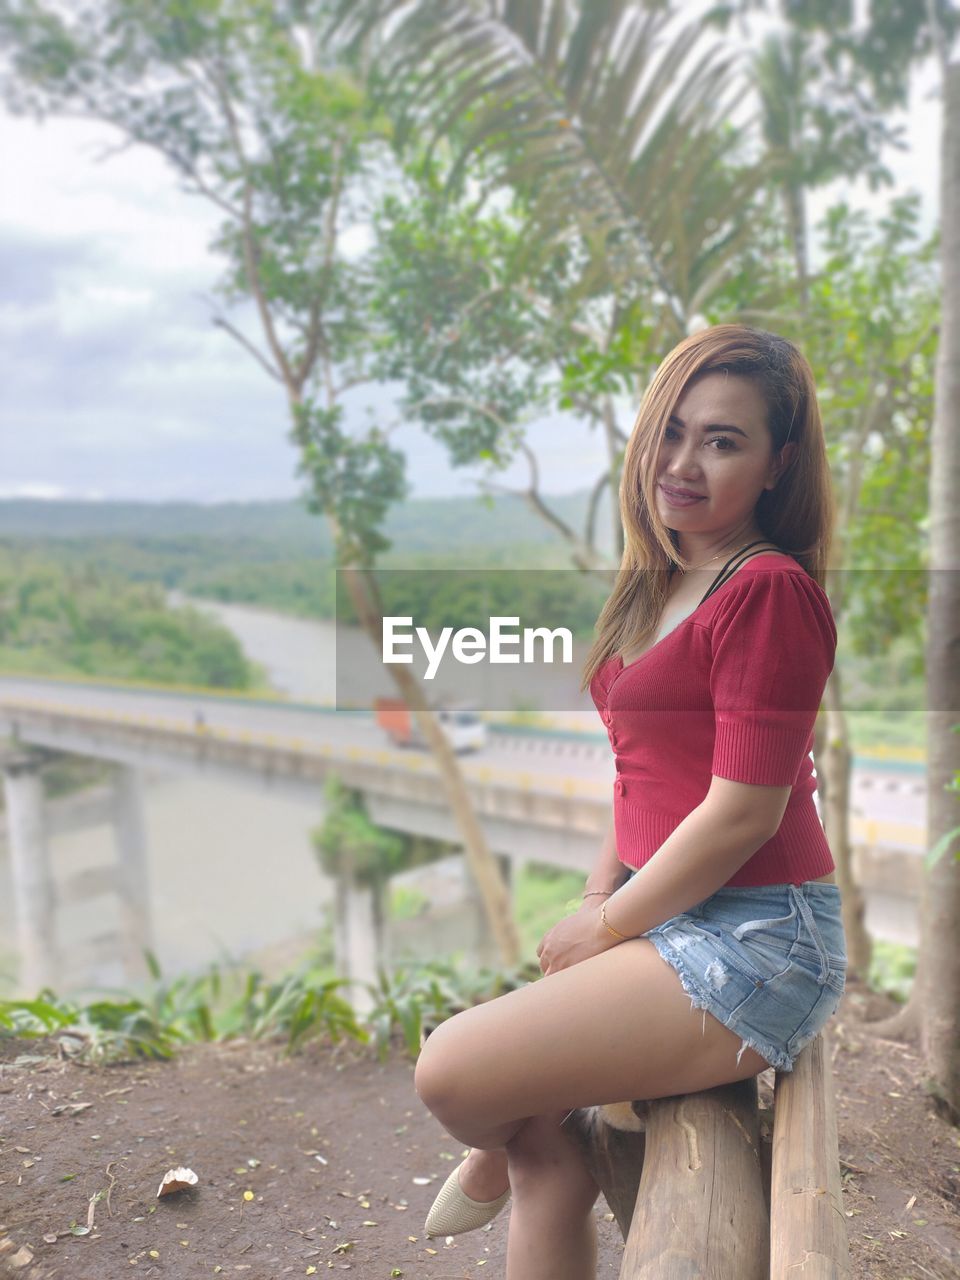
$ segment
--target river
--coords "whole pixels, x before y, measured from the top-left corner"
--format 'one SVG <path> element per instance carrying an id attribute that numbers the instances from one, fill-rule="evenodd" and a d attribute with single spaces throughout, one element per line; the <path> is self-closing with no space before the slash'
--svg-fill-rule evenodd
<path id="1" fill-rule="evenodd" d="M 309 835 L 321 818 L 321 807 L 209 781 L 181 775 L 146 775 L 145 802 L 155 951 L 165 976 L 196 971 L 215 961 L 243 959 L 275 974 L 305 952 L 319 932 L 331 894 L 315 862 Z M 113 827 L 104 824 L 48 837 L 57 891 L 56 927 L 63 959 L 60 989 L 66 992 L 125 981 L 109 939 L 119 920 L 118 904 L 111 895 L 75 902 L 72 888 L 79 874 L 113 863 Z M 250 659 L 262 665 L 276 690 L 296 700 L 332 702 L 334 697 L 334 624 L 306 621 L 249 607 L 190 601 L 216 617 L 236 635 Z M 16 957 L 11 884 L 5 850 L 0 850 L 0 993 L 16 990 Z"/>

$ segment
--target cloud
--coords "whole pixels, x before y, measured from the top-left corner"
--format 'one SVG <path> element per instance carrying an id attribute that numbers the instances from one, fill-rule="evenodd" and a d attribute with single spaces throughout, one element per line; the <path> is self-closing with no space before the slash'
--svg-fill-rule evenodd
<path id="1" fill-rule="evenodd" d="M 51 119 L 41 124 L 0 112 L 0 145 L 9 174 L 0 213 L 0 430 L 3 492 L 205 500 L 292 497 L 300 490 L 283 393 L 230 337 L 213 326 L 209 298 L 223 264 L 209 246 L 220 223 L 220 213 L 182 190 L 167 163 L 144 147 L 117 150 L 118 131 L 89 121 Z M 547 416 L 530 427 L 545 493 L 581 489 L 604 464 L 601 435 L 560 414 Z M 927 226 L 936 208 L 940 103 L 929 96 L 936 77 L 929 69 L 918 74 L 910 118 L 910 152 L 889 157 L 899 182 L 924 192 Z M 443 450 L 411 426 L 396 434 L 407 454 L 412 488 L 419 494 L 473 493 L 480 469 L 452 471 Z M 859 203 L 886 202 L 842 183 L 810 200 L 811 222 L 831 200 L 847 195 Z M 389 388 L 354 396 L 351 412 L 370 402 L 385 418 L 394 418 Z M 520 460 L 498 481 L 521 487 L 527 482 L 526 466 Z M 236 317 L 253 339 L 259 339 L 256 317 L 246 308 Z"/>

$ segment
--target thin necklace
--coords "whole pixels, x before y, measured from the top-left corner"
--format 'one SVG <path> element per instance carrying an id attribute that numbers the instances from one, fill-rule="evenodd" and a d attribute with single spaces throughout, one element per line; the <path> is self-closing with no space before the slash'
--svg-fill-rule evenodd
<path id="1" fill-rule="evenodd" d="M 675 562 L 674 566 L 681 575 L 688 571 L 693 571 L 705 566 L 721 556 L 728 548 L 730 544 L 727 544 L 727 547 L 722 548 L 721 550 L 707 560 L 698 565 L 693 565 L 685 569 Z"/>

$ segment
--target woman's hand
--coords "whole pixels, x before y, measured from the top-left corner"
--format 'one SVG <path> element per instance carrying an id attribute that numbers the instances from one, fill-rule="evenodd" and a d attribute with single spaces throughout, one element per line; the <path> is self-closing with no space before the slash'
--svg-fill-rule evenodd
<path id="1" fill-rule="evenodd" d="M 600 907 L 585 903 L 576 913 L 561 920 L 545 934 L 537 949 L 541 970 L 545 976 L 569 967 L 617 945 L 617 939 L 605 929 L 600 918 Z"/>

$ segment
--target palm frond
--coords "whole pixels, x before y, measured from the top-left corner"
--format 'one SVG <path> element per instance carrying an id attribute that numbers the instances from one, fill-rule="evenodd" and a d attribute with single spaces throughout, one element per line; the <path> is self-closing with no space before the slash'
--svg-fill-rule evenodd
<path id="1" fill-rule="evenodd" d="M 586 236 L 618 246 L 610 255 L 610 270 L 639 274 L 665 294 L 674 328 L 684 334 L 694 296 L 702 306 L 704 281 L 720 274 L 720 257 L 740 243 L 735 224 L 740 211 L 761 180 L 762 167 L 742 160 L 744 130 L 730 125 L 733 96 L 742 96 L 739 55 L 726 47 L 699 20 L 678 24 L 664 6 L 632 0 L 413 0 L 399 8 L 389 0 L 342 0 L 337 17 L 337 40 L 367 39 L 377 31 L 377 69 L 413 128 L 430 138 L 450 140 L 455 158 L 450 183 L 460 182 L 473 156 L 480 154 L 528 198 L 535 235 L 558 235 L 575 222 Z"/>

